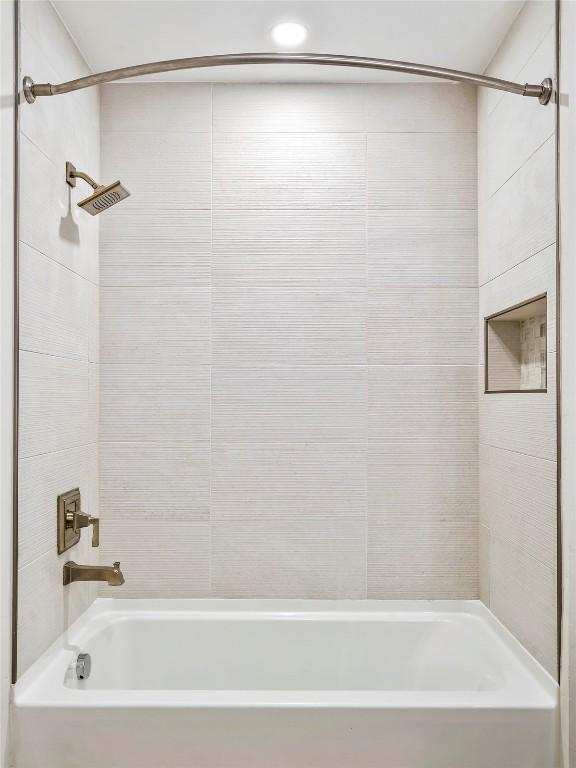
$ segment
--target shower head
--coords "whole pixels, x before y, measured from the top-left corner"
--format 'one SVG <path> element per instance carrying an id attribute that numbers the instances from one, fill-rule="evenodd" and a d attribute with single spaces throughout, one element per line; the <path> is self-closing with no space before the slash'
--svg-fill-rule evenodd
<path id="1" fill-rule="evenodd" d="M 116 181 L 107 186 L 100 186 L 96 187 L 94 193 L 87 198 L 79 202 L 78 206 L 94 216 L 109 208 L 129 196 L 129 193 L 120 181 Z"/>
<path id="2" fill-rule="evenodd" d="M 105 186 L 97 184 L 91 177 L 84 173 L 76 170 L 72 163 L 66 162 L 66 182 L 72 187 L 76 187 L 76 179 L 80 178 L 87 182 L 94 190 L 93 194 L 78 203 L 78 206 L 93 216 L 98 214 L 126 198 L 130 195 L 129 191 L 125 188 L 119 180 Z"/>

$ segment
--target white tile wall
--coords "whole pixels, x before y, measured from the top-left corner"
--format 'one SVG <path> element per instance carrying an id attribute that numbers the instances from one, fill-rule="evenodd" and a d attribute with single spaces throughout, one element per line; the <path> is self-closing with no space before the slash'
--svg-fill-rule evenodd
<path id="1" fill-rule="evenodd" d="M 315 442 L 355 442 L 366 439 L 367 421 L 367 369 L 363 366 L 327 365 L 287 366 L 269 367 L 214 367 L 212 373 L 212 442 L 263 443 L 282 441 Z"/>
<path id="2" fill-rule="evenodd" d="M 347 209 L 365 205 L 365 170 L 366 136 L 360 133 L 269 133 L 215 132 L 213 138 L 213 202 L 215 209 L 275 209 L 280 208 L 299 209 Z M 216 99 L 225 97 L 216 89 Z"/>
<path id="3" fill-rule="evenodd" d="M 475 364 L 477 349 L 477 288 L 415 287 L 369 287 L 368 291 L 367 324 L 367 350 L 368 362 L 373 365 L 401 364 L 408 365 L 441 364 L 446 365 Z"/>
<path id="4" fill-rule="evenodd" d="M 366 89 L 366 127 L 369 132 L 431 133 L 462 132 L 476 133 L 476 98 L 474 90 L 464 85 L 454 85 L 439 92 L 436 87 L 437 83 L 429 85 L 401 83 L 403 84 L 369 85 Z M 437 98 L 440 92 L 443 98 Z"/>
<path id="5" fill-rule="evenodd" d="M 468 87 L 438 85 L 363 86 L 138 84 L 105 87 L 103 95 L 103 165 L 109 177 L 120 176 L 134 195 L 102 220 L 101 371 L 101 498 L 105 556 L 125 561 L 127 585 L 122 594 L 317 597 L 473 597 L 477 595 L 477 296 L 475 95 Z M 171 186 L 163 174 L 180 154 L 184 158 Z M 164 573 L 166 553 L 175 560 Z M 393 532 L 395 545 L 383 545 Z"/>
<path id="6" fill-rule="evenodd" d="M 345 289 L 366 287 L 366 216 L 363 208 L 348 211 L 344 217 L 339 210 L 214 210 L 212 222 L 212 279 L 216 289 L 250 287 L 306 287 L 326 290 L 336 288 Z"/>
<path id="7" fill-rule="evenodd" d="M 52 100 L 38 100 L 34 106 L 21 103 L 20 349 L 20 392 L 18 674 L 22 673 L 94 599 L 97 588 L 89 583 L 62 588 L 62 565 L 69 559 L 93 563 L 99 552 L 90 547 L 90 537 L 85 535 L 81 543 L 60 557 L 56 553 L 56 499 L 59 494 L 80 486 L 85 511 L 98 516 L 97 412 L 98 408 L 98 222 L 75 207 L 84 189 L 71 190 L 65 183 L 65 160 L 95 176 L 99 176 L 99 95 L 96 89 Z M 65 80 L 88 74 L 87 67 L 48 1 L 22 3 L 22 71 L 40 80 Z"/>
<path id="8" fill-rule="evenodd" d="M 351 85 L 341 85 L 334 87 L 322 85 L 284 85 L 280 88 L 274 84 L 258 85 L 216 85 L 213 107 L 213 129 L 219 133 L 245 133 L 249 134 L 322 133 L 365 132 L 367 107 L 364 89 Z"/>
<path id="9" fill-rule="evenodd" d="M 366 528 L 356 519 L 311 516 L 305 519 L 257 519 L 245 517 L 238 521 L 215 520 L 212 526 L 212 593 L 217 597 L 336 598 L 361 598 L 366 596 Z"/>
<path id="10" fill-rule="evenodd" d="M 557 669 L 556 573 L 556 463 L 557 453 L 555 376 L 556 275 L 555 166 L 555 109 L 527 105 L 526 100 L 484 92 L 478 98 L 479 194 L 480 318 L 544 293 L 548 296 L 548 392 L 533 394 L 480 394 L 480 579 L 482 599 L 553 675 Z M 539 81 L 554 74 L 554 4 L 528 0 L 489 67 L 488 74 L 511 79 Z M 480 333 L 479 360 L 483 358 L 483 339 Z"/>
<path id="11" fill-rule="evenodd" d="M 105 443 L 100 454 L 100 501 L 103 508 L 107 510 L 106 520 L 153 519 L 162 519 L 166 518 L 204 520 L 210 512 L 210 446 L 207 440 L 184 446 L 167 446 L 140 442 L 132 443 Z"/>
<path id="12" fill-rule="evenodd" d="M 369 133 L 367 143 L 367 194 L 369 207 L 401 210 L 442 209 L 440 210 L 476 210 L 476 134 L 468 132 L 444 132 L 440 133 Z"/>
<path id="13" fill-rule="evenodd" d="M 555 133 L 555 109 L 535 110 L 529 99 L 517 99 L 514 94 L 505 94 L 489 115 L 481 117 L 481 129 L 479 135 L 479 152 L 480 162 L 484 163 L 480 195 L 482 202 L 485 195 L 489 198 L 526 163 L 529 158 Z M 526 64 L 516 75 L 519 82 L 540 82 L 546 76 L 553 76 L 555 41 L 555 29 L 543 27 L 538 33 L 538 38 L 544 30 L 545 35 L 530 56 Z M 535 43 L 537 38 L 530 42 Z"/>
<path id="14" fill-rule="evenodd" d="M 211 504 L 213 518 L 217 520 L 242 520 L 245 516 L 260 520 L 280 515 L 286 521 L 299 519 L 305 520 L 311 515 L 328 520 L 332 518 L 355 518 L 362 526 L 366 509 L 366 446 L 364 442 L 280 442 L 269 444 L 236 444 L 232 442 L 217 443 L 212 450 Z"/>
<path id="15" fill-rule="evenodd" d="M 552 567 L 556 565 L 556 462 L 482 444 L 480 448 L 480 520 L 482 525 L 496 532 L 500 537 L 516 544 L 528 555 Z"/>
<path id="16" fill-rule="evenodd" d="M 479 262 L 480 284 L 484 283 L 502 274 L 531 256 L 547 248 L 555 242 L 555 208 L 542 202 L 553 200 L 555 194 L 554 177 L 550 170 L 554 168 L 555 156 L 554 139 L 548 139 L 528 162 L 517 170 L 516 174 L 479 208 Z"/>
<path id="17" fill-rule="evenodd" d="M 124 207 L 109 210 L 105 226 L 101 226 L 101 285 L 109 287 L 143 287 L 187 285 L 205 287 L 210 285 L 210 264 L 211 225 L 210 210 L 172 210 L 164 208 L 138 209 L 131 196 L 124 203 Z"/>
<path id="18" fill-rule="evenodd" d="M 557 659 L 557 589 L 556 568 L 528 555 L 522 546 L 501 537 L 491 529 L 490 536 L 490 608 L 511 630 L 552 675 L 556 675 Z"/>
<path id="19" fill-rule="evenodd" d="M 222 287 L 214 285 L 212 292 L 212 358 L 215 365 L 321 364 L 342 365 L 361 365 L 366 363 L 366 291 L 362 288 L 340 289 L 244 286 L 238 287 Z"/>
<path id="20" fill-rule="evenodd" d="M 138 442 L 186 445 L 209 439 L 210 431 L 210 366 L 160 363 L 147 363 L 101 364 L 100 377 L 100 438 L 103 443 L 131 443 Z"/>
<path id="21" fill-rule="evenodd" d="M 391 210 L 374 208 L 367 211 L 367 271 L 369 285 L 374 288 L 386 288 L 392 286 L 421 287 L 437 286 L 470 288 L 477 289 L 477 210 Z"/>
<path id="22" fill-rule="evenodd" d="M 26 351 L 85 361 L 94 360 L 94 345 L 92 331 L 98 324 L 98 286 L 23 243 L 20 249 L 20 348 Z"/>
<path id="23" fill-rule="evenodd" d="M 188 519 L 171 517 L 167 515 L 159 519 L 110 519 L 106 516 L 103 524 L 101 536 L 101 557 L 105 562 L 121 561 L 125 582 L 121 589 L 102 585 L 101 594 L 107 597 L 123 596 L 127 598 L 144 596 L 154 598 L 204 597 L 210 592 L 210 565 L 209 556 L 210 526 L 207 513 L 202 520 L 191 515 Z"/>
<path id="24" fill-rule="evenodd" d="M 196 365 L 210 363 L 210 289 L 205 287 L 176 287 L 152 286 L 148 287 L 102 287 L 100 295 L 100 331 L 109 342 L 103 347 L 100 361 L 104 364 L 122 363 L 128 360 L 132 363 L 173 363 L 194 361 Z"/>

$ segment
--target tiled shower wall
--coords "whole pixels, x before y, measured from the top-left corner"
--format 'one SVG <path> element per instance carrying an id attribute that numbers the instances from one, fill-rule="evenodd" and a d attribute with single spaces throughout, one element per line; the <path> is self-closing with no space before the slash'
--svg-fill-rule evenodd
<path id="1" fill-rule="evenodd" d="M 542 294 L 548 295 L 548 392 L 480 395 L 480 567 L 482 599 L 553 675 L 557 671 L 556 526 L 556 333 L 555 106 L 543 108 L 529 100 L 480 89 L 478 98 L 480 319 Z M 539 82 L 546 76 L 554 76 L 555 64 L 554 2 L 527 2 L 523 8 L 487 71 L 491 75 L 523 82 Z M 481 337 L 479 356 L 483 363 L 483 341 Z"/>
<path id="2" fill-rule="evenodd" d="M 101 217 L 101 317 L 100 488 L 103 561 L 121 560 L 127 585 L 104 594 L 128 596 L 471 598 L 478 596 L 477 378 L 476 116 L 474 91 L 455 85 L 214 85 L 180 83 L 113 85 L 103 88 L 102 178 L 121 178 L 133 196 Z"/>
<path id="3" fill-rule="evenodd" d="M 97 561 L 99 551 L 90 548 L 88 535 L 74 549 L 58 557 L 56 550 L 56 501 L 58 494 L 80 486 L 85 511 L 98 516 L 97 386 L 98 382 L 98 223 L 74 206 L 84 189 L 71 190 L 65 183 L 65 161 L 99 178 L 99 92 L 93 89 L 53 99 L 40 99 L 32 106 L 23 101 L 20 108 L 20 374 L 18 616 L 18 671 L 20 675 L 96 597 L 95 584 L 75 584 L 73 589 L 62 590 L 62 566 L 68 558 L 87 563 Z M 21 71 L 39 81 L 58 82 L 90 73 L 49 1 L 22 3 Z"/>

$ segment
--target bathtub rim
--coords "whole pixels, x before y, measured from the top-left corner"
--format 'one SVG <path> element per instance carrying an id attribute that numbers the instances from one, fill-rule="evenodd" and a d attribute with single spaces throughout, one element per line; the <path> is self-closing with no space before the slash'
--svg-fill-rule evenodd
<path id="1" fill-rule="evenodd" d="M 559 687 L 556 681 L 480 600 L 372 600 L 181 598 L 98 598 L 22 675 L 13 687 L 12 703 L 16 709 L 46 707 L 55 708 L 199 708 L 352 708 L 468 710 L 554 710 L 558 708 Z M 515 658 L 526 676 L 517 689 L 513 686 L 483 691 L 455 690 L 353 690 L 303 691 L 287 690 L 91 689 L 82 690 L 65 686 L 63 673 L 70 665 L 84 642 L 112 621 L 120 621 L 136 615 L 142 618 L 148 614 L 167 619 L 178 618 L 194 613 L 192 620 L 263 619 L 333 620 L 339 618 L 370 620 L 377 618 L 400 621 L 419 615 L 417 620 L 432 620 L 441 616 L 462 616 L 485 623 L 491 633 Z"/>

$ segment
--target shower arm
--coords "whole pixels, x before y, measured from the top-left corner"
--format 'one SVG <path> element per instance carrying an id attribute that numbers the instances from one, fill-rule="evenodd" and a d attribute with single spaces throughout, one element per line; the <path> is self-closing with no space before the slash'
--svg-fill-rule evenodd
<path id="1" fill-rule="evenodd" d="M 90 185 L 94 190 L 98 190 L 101 186 L 87 174 L 81 171 L 77 171 L 75 167 L 71 162 L 67 161 L 66 164 L 66 182 L 72 187 L 76 187 L 75 180 L 78 178 L 82 179 Z"/>
<path id="2" fill-rule="evenodd" d="M 57 84 L 36 83 L 27 75 L 23 81 L 23 92 L 27 102 L 33 103 L 37 97 L 58 95 L 98 85 L 140 76 L 178 70 L 256 64 L 309 64 L 401 72 L 409 74 L 425 76 L 490 88 L 523 96 L 538 98 L 539 102 L 544 105 L 549 103 L 553 90 L 552 78 L 545 78 L 541 84 L 523 84 L 492 77 L 465 72 L 441 67 L 391 60 L 340 55 L 305 53 L 241 53 L 174 59 L 114 69 Z"/>

